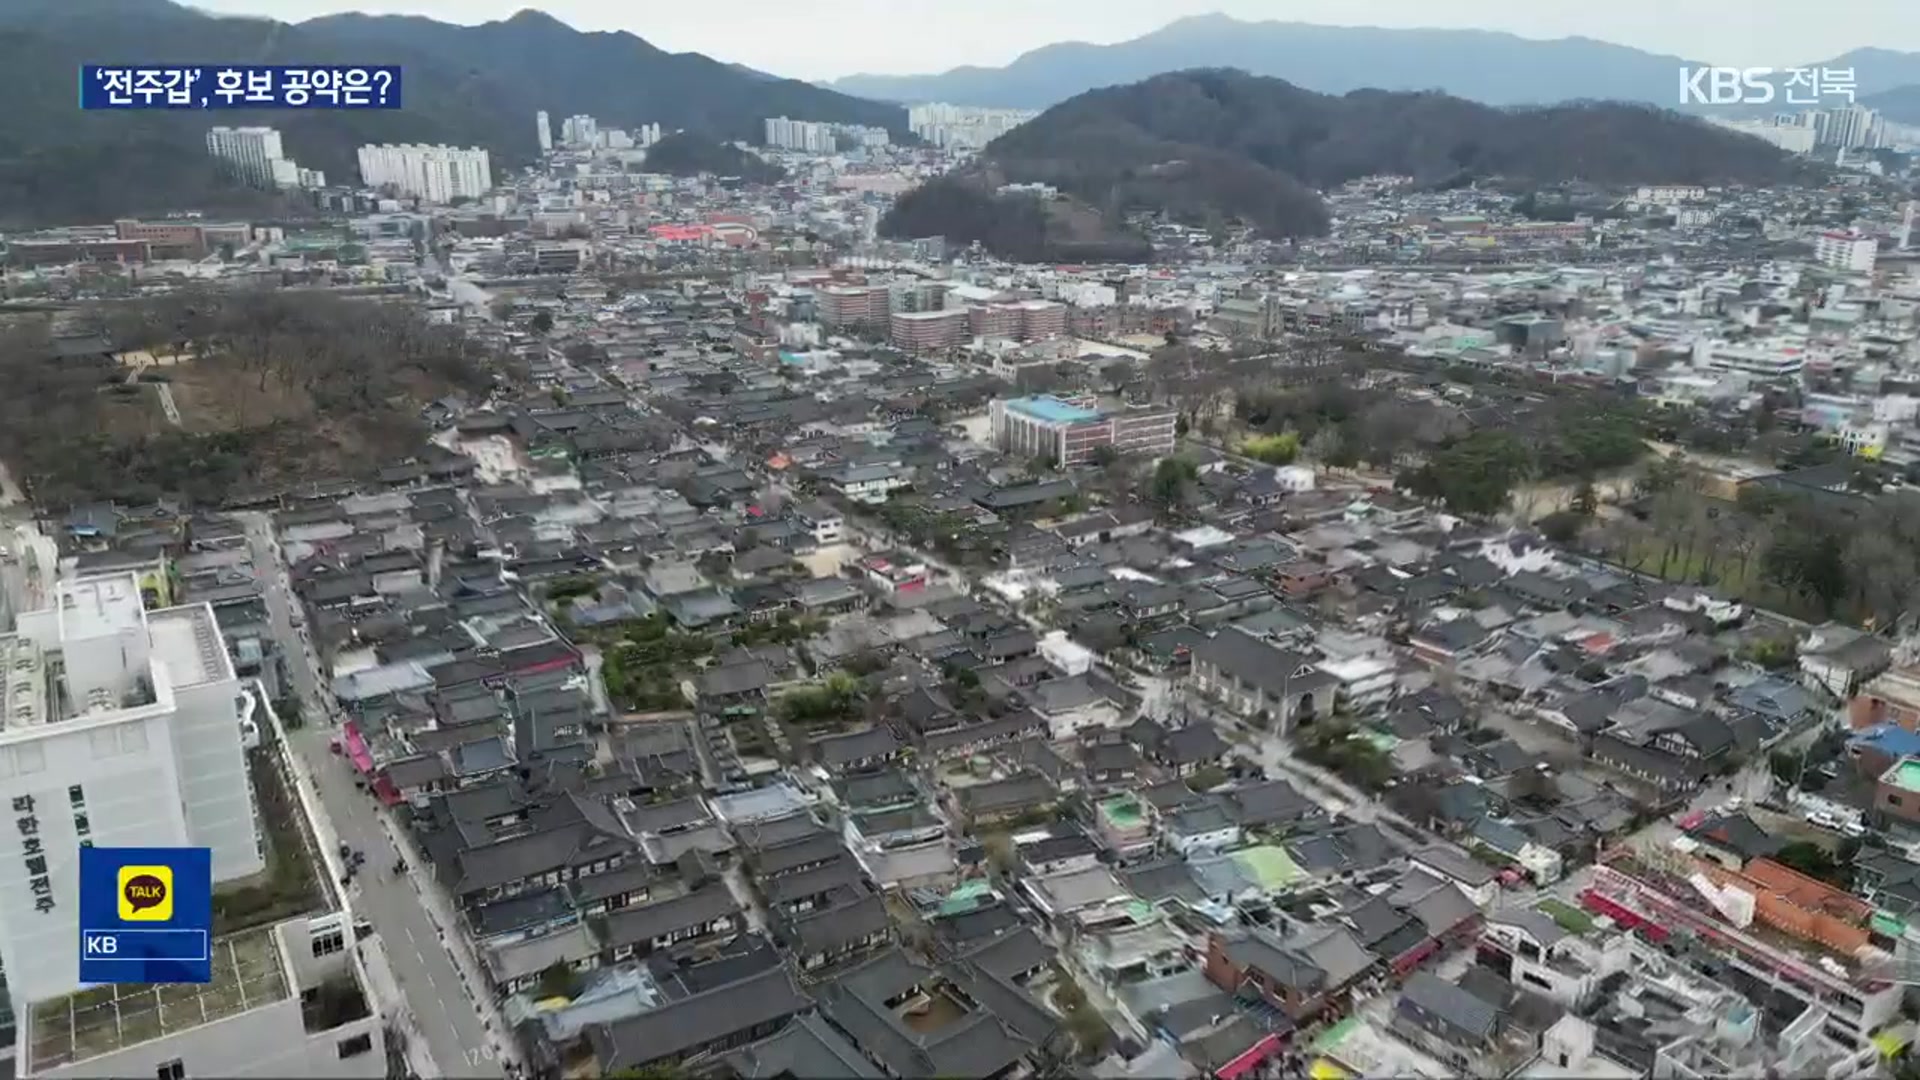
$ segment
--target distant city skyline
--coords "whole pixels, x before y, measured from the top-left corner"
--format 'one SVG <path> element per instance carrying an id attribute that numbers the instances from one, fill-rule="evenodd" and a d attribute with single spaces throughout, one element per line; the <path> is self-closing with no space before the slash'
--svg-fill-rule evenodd
<path id="1" fill-rule="evenodd" d="M 786 0 L 735 0 L 721 12 L 706 6 L 635 5 L 607 0 L 551 0 L 534 6 L 525 0 L 195 0 L 194 6 L 220 14 L 254 14 L 292 21 L 349 11 L 420 15 L 465 25 L 501 19 L 532 5 L 583 31 L 629 31 L 668 51 L 695 52 L 783 76 L 823 81 L 855 74 L 922 74 L 964 65 L 1001 66 L 1032 49 L 1066 40 L 1108 44 L 1141 36 L 1182 17 L 1220 12 L 1241 19 L 1391 27 L 1504 31 L 1533 39 L 1580 36 L 1715 64 L 1784 66 L 1815 62 L 1867 45 L 1902 51 L 1920 51 L 1920 4 L 1893 0 L 1831 0 L 1816 7 L 1784 0 L 1754 0 L 1735 12 L 1722 5 L 1676 4 L 1669 0 L 1615 0 L 1607 5 L 1559 0 L 1517 5 L 1508 0 L 1368 0 L 1363 13 L 1346 0 L 1055 0 L 1046 4 L 992 0 L 963 5 L 927 0 L 832 0 L 802 5 Z"/>

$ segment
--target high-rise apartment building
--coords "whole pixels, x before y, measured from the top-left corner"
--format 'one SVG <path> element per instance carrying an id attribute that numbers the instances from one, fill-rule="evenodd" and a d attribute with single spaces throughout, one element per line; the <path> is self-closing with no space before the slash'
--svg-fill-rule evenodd
<path id="1" fill-rule="evenodd" d="M 975 336 L 993 338 L 1012 338 L 1029 341 L 1065 335 L 1067 327 L 1067 310 L 1064 304 L 1046 300 L 1026 300 L 973 305 L 968 308 L 971 331 Z"/>
<path id="2" fill-rule="evenodd" d="M 764 143 L 771 148 L 794 150 L 808 153 L 831 154 L 837 150 L 837 141 L 833 124 L 795 120 L 783 117 L 765 119 Z"/>
<path id="3" fill-rule="evenodd" d="M 978 148 L 1038 115 L 1037 111 L 959 106 L 942 103 L 930 103 L 911 107 L 907 113 L 910 131 L 936 146 L 944 148 Z"/>
<path id="4" fill-rule="evenodd" d="M 488 151 L 481 148 L 465 149 L 441 145 L 363 145 L 359 150 L 359 164 L 363 182 L 370 187 L 390 187 L 402 195 L 442 204 L 461 198 L 479 198 L 491 190 L 492 182 Z"/>
<path id="5" fill-rule="evenodd" d="M 0 954 L 16 1004 L 69 994 L 78 988 L 78 849 L 83 846 L 203 846 L 211 849 L 215 881 L 244 877 L 264 867 L 242 732 L 243 695 L 210 605 L 145 610 L 137 575 L 125 574 L 58 583 L 51 608 L 19 614 L 14 634 L 0 635 L 0 801 L 13 808 L 12 851 L 0 855 Z"/>
<path id="6" fill-rule="evenodd" d="M 822 285 L 815 290 L 815 304 L 818 321 L 824 326 L 831 328 L 846 326 L 875 326 L 887 323 L 890 312 L 890 290 L 886 284 L 871 285 Z"/>
<path id="7" fill-rule="evenodd" d="M 561 142 L 565 145 L 572 147 L 592 147 L 598 140 L 598 125 L 594 117 L 584 114 L 576 114 L 563 121 Z"/>
<path id="8" fill-rule="evenodd" d="M 284 154 L 280 133 L 272 127 L 247 127 L 235 128 L 218 126 L 209 130 L 206 141 L 209 154 L 217 159 L 228 173 L 249 186 L 268 190 L 306 186 L 324 186 L 323 174 L 301 168 Z"/>
<path id="9" fill-rule="evenodd" d="M 1863 105 L 1854 104 L 1846 107 L 1810 113 L 1811 125 L 1815 128 L 1818 146 L 1845 149 L 1877 149 L 1884 142 L 1884 120 L 1879 112 Z"/>
<path id="10" fill-rule="evenodd" d="M 542 110 L 536 113 L 536 131 L 538 143 L 542 153 L 546 153 L 552 150 L 553 142 L 549 116 L 546 111 Z"/>
<path id="11" fill-rule="evenodd" d="M 908 312 L 895 312 L 889 316 L 889 339 L 895 347 L 911 351 L 928 351 L 960 345 L 970 333 L 967 311 L 961 309 Z"/>

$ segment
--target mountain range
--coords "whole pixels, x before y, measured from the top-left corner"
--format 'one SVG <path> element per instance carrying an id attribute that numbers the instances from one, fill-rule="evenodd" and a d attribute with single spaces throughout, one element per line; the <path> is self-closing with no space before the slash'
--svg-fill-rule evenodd
<path id="1" fill-rule="evenodd" d="M 930 75 L 853 75 L 828 84 L 838 91 L 874 99 L 910 103 L 936 101 L 990 107 L 1043 109 L 1091 89 L 1139 81 L 1164 72 L 1203 67 L 1229 67 L 1284 79 L 1306 89 L 1335 95 L 1366 88 L 1413 91 L 1433 89 L 1492 105 L 1548 104 L 1576 100 L 1618 100 L 1676 107 L 1680 103 L 1679 70 L 1701 62 L 1580 37 L 1541 41 L 1495 31 L 1342 27 L 1278 21 L 1244 21 L 1217 14 L 1185 18 L 1141 37 L 1109 45 L 1058 43 L 1029 51 L 1003 67 L 962 67 Z M 1913 93 L 1882 101 L 1881 95 L 1920 85 L 1920 54 L 1864 47 L 1812 66 L 1854 70 L 1859 99 L 1906 123 L 1920 123 L 1920 104 Z"/>
<path id="2" fill-rule="evenodd" d="M 629 33 L 583 33 L 536 11 L 468 28 L 415 17 L 340 15 L 291 24 L 264 19 L 213 16 L 163 0 L 6 0 L 0 11 L 0 221 L 92 220 L 199 205 L 242 206 L 259 197 L 227 186 L 205 152 L 205 132 L 216 124 L 270 124 L 281 131 L 287 156 L 343 180 L 356 174 L 356 147 L 369 142 L 441 142 L 488 148 L 497 167 L 530 161 L 537 152 L 533 114 L 544 108 L 555 119 L 586 112 L 610 127 L 653 122 L 722 139 L 759 139 L 765 117 L 783 115 L 880 126 L 905 134 L 904 110 L 792 80 L 776 78 L 693 53 L 668 53 Z M 74 82 L 79 64 L 115 62 L 401 64 L 404 108 L 390 111 L 75 112 Z"/>
<path id="3" fill-rule="evenodd" d="M 585 111 L 611 127 L 656 123 L 713 140 L 758 140 L 768 116 L 883 126 L 904 137 L 906 113 L 895 101 L 939 99 L 966 104 L 1045 107 L 1095 88 L 1138 82 L 1173 70 L 1230 68 L 1285 77 L 1296 91 L 1348 94 L 1365 89 L 1427 91 L 1499 106 L 1573 99 L 1643 101 L 1670 107 L 1678 97 L 1681 59 L 1585 39 L 1535 41 L 1495 32 L 1348 28 L 1196 16 L 1117 46 L 1065 44 L 1038 49 L 1002 69 L 959 69 L 944 75 L 900 78 L 856 76 L 824 88 L 696 54 L 666 52 L 629 33 L 583 33 L 535 10 L 473 27 L 414 17 L 344 14 L 290 24 L 267 19 L 213 16 L 166 0 L 0 0 L 0 223 L 94 220 L 180 209 L 267 214 L 278 200 L 230 185 L 205 153 L 205 132 L 214 124 L 268 124 L 280 129 L 288 156 L 343 180 L 355 175 L 357 146 L 371 142 L 428 142 L 485 147 L 501 169 L 531 161 L 537 152 L 532 116 L 544 108 L 555 120 Z M 72 83 L 80 64 L 114 62 L 399 64 L 404 70 L 404 108 L 392 111 L 77 112 Z M 1920 54 L 1862 48 L 1827 63 L 1854 69 L 1863 102 L 1883 106 L 1891 117 L 1920 123 Z M 1418 141 L 1428 136 L 1387 114 L 1432 96 L 1388 97 L 1364 115 Z M 713 159 L 714 147 L 694 142 L 680 147 L 686 163 Z M 1005 170 L 1032 162 L 1013 153 L 1029 135 L 996 152 Z M 1311 185 L 1324 170 L 1294 168 L 1281 171 Z M 1062 131 L 1059 121 L 1035 130 Z"/>
<path id="4" fill-rule="evenodd" d="M 1196 69 L 1078 94 L 990 143 L 970 169 L 902 197 L 881 227 L 893 236 L 944 235 L 959 242 L 981 242 L 1010 257 L 1041 259 L 1073 256 L 1077 246 L 1125 243 L 1119 225 L 1130 210 L 1154 210 L 1196 225 L 1250 224 L 1273 238 L 1324 233 L 1329 218 L 1317 190 L 1370 174 L 1407 175 L 1424 184 L 1449 185 L 1490 178 L 1534 184 L 1580 181 L 1611 186 L 1653 182 L 1770 184 L 1790 180 L 1806 166 L 1764 143 L 1668 110 L 1625 103 L 1586 102 L 1535 108 L 1497 108 L 1436 92 L 1360 90 L 1336 97 L 1231 69 Z M 1053 206 L 1033 197 L 993 194 L 1005 183 L 1049 184 L 1071 198 Z"/>

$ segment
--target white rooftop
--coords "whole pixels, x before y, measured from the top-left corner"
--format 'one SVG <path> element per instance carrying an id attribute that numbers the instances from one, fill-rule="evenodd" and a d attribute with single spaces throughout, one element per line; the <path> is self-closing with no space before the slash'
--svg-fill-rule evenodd
<path id="1" fill-rule="evenodd" d="M 57 598 L 62 639 L 68 641 L 107 636 L 138 627 L 143 620 L 144 607 L 136 576 L 129 574 L 63 581 L 59 584 Z"/>
<path id="2" fill-rule="evenodd" d="M 199 605 L 165 609 L 151 613 L 148 623 L 154 659 L 165 667 L 171 684 L 177 688 L 224 680 L 232 676 L 231 664 L 209 605 Z"/>

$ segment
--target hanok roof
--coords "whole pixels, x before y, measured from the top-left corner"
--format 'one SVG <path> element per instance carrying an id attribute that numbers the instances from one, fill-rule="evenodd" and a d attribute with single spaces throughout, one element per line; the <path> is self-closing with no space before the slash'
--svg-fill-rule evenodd
<path id="1" fill-rule="evenodd" d="M 590 1026 L 586 1033 L 603 1073 L 609 1075 L 664 1060 L 671 1060 L 741 1032 L 810 1010 L 813 1004 L 797 987 L 785 966 L 776 966 L 739 980 L 660 1006 L 615 1024 Z"/>
<path id="2" fill-rule="evenodd" d="M 1013 979 L 1024 975 L 1050 962 L 1054 955 L 1053 949 L 1040 939 L 1031 926 L 1023 926 L 1016 930 L 998 935 L 976 945 L 960 956 L 965 959 L 1002 978 Z"/>
<path id="3" fill-rule="evenodd" d="M 1029 772 L 1000 781 L 963 788 L 959 797 L 964 808 L 971 813 L 991 813 L 1022 809 L 1052 801 L 1059 795 L 1057 789 L 1043 777 Z"/>
<path id="4" fill-rule="evenodd" d="M 1499 1016 L 1494 1006 L 1427 971 L 1418 971 L 1408 980 L 1402 992 L 1402 1002 L 1441 1022 L 1458 1038 L 1475 1042 L 1488 1040 L 1497 1032 Z"/>
<path id="5" fill-rule="evenodd" d="M 797 840 L 762 849 L 748 858 L 756 876 L 764 880 L 807 869 L 839 858 L 846 850 L 836 833 L 818 832 Z"/>
<path id="6" fill-rule="evenodd" d="M 1271 780 L 1235 788 L 1223 794 L 1229 808 L 1243 827 L 1267 826 L 1292 822 L 1311 816 L 1319 811 L 1319 806 L 1303 796 L 1284 780 Z"/>
<path id="7" fill-rule="evenodd" d="M 641 945 L 686 929 L 738 914 L 739 906 L 726 885 L 716 882 L 682 896 L 619 911 L 606 916 L 599 935 L 603 949 L 623 945 Z"/>
<path id="8" fill-rule="evenodd" d="M 868 891 L 856 899 L 795 919 L 789 924 L 788 933 L 793 940 L 797 952 L 803 955 L 835 952 L 870 935 L 888 929 L 890 922 L 882 895 Z"/>
<path id="9" fill-rule="evenodd" d="M 1283 945 L 1266 931 L 1250 931 L 1225 938 L 1222 943 L 1222 952 L 1238 968 L 1261 971 L 1277 985 L 1303 993 L 1314 993 L 1330 986 L 1326 972 L 1308 959 Z"/>
<path id="10" fill-rule="evenodd" d="M 810 1014 L 801 1016 L 772 1036 L 728 1053 L 723 1059 L 740 1080 L 883 1080 L 885 1074 L 873 1066 L 864 1055 L 821 1017 Z"/>
<path id="11" fill-rule="evenodd" d="M 1194 662 L 1210 664 L 1250 685 L 1277 696 L 1304 694 L 1332 682 L 1333 678 L 1313 667 L 1310 658 L 1273 647 L 1241 631 L 1229 628 L 1221 631 L 1193 650 Z"/>
<path id="12" fill-rule="evenodd" d="M 1002 1004 L 1019 1013 L 1017 991 L 1003 986 L 982 991 L 995 977 L 983 972 L 976 978 L 965 978 L 974 1007 L 931 1032 L 910 1027 L 891 1004 L 915 988 L 938 989 L 943 980 L 967 977 L 957 964 L 938 971 L 912 960 L 897 948 L 888 950 L 819 988 L 820 1005 L 826 1016 L 895 1077 L 990 1076 L 1009 1069 L 1037 1047 L 1035 1041 L 1014 1027 L 1015 1017 L 1000 1014 Z"/>

